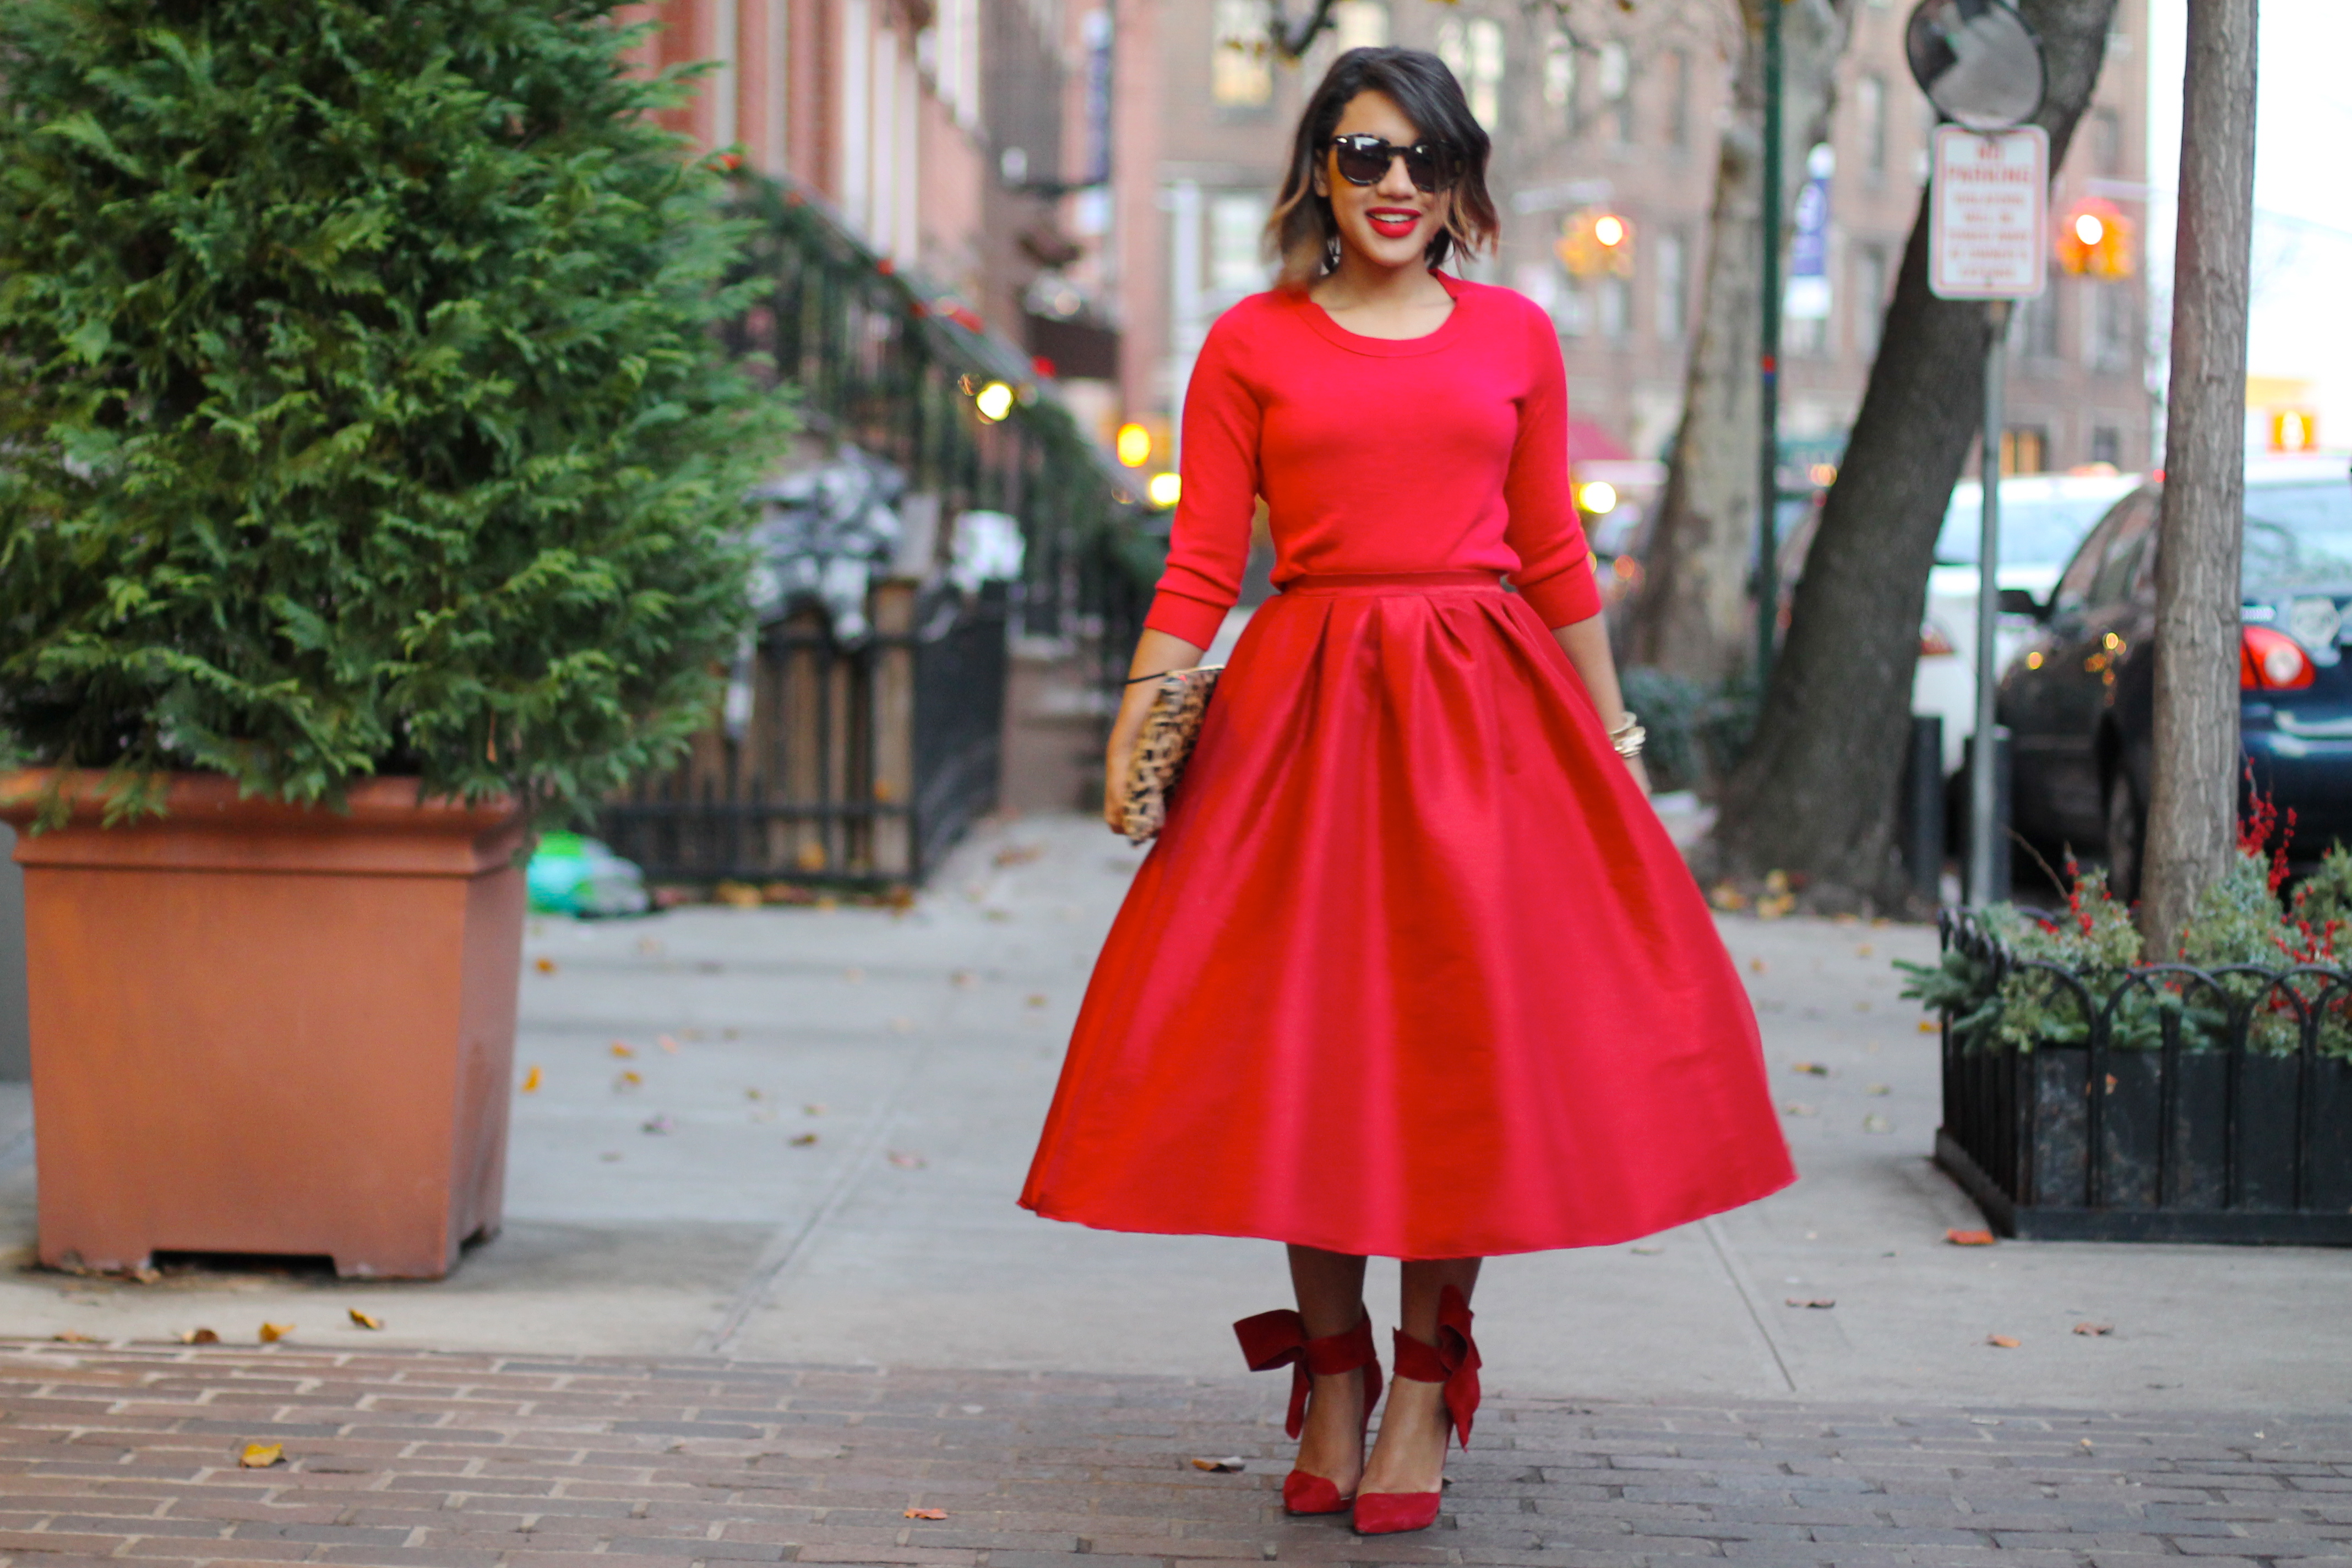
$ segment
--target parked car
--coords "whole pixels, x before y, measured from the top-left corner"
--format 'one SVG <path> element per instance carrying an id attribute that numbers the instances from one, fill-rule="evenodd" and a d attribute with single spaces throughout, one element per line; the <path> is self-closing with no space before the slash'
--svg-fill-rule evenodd
<path id="1" fill-rule="evenodd" d="M 1943 769 L 1948 776 L 1958 771 L 1976 718 L 1976 648 L 1982 487 L 1973 479 L 1956 484 L 1936 546 L 1936 563 L 1931 571 L 1914 684 L 1913 713 L 1942 718 Z M 2088 470 L 2075 473 L 2014 476 L 2001 479 L 1999 588 L 2022 590 L 2045 600 L 2083 538 L 2116 500 L 2140 488 L 2140 476 Z M 2005 615 L 1996 632 L 1996 670 L 2003 668 L 2032 639 L 2037 626 L 2029 616 Z"/>
<path id="2" fill-rule="evenodd" d="M 2106 512 L 2075 552 L 2046 602 L 2021 590 L 2003 590 L 2003 605 L 2029 613 L 2040 623 L 2037 636 L 2001 679 L 1997 713 L 2013 733 L 2013 826 L 2044 850 L 2105 848 L 2118 893 L 2136 897 L 2151 774 L 2157 519 L 2162 492 L 2160 479 L 2143 485 Z M 2264 459 L 2248 464 L 2245 484 L 2240 678 L 2242 740 L 2257 784 L 2296 818 L 2289 858 L 2306 868 L 2336 840 L 2352 840 L 2352 669 L 2344 659 L 2352 595 L 2352 478 L 2342 458 Z"/>

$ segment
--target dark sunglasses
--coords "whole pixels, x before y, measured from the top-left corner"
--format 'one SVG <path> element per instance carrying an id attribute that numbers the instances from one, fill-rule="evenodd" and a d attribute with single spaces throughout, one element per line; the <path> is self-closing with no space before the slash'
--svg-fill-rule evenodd
<path id="1" fill-rule="evenodd" d="M 1424 142 L 1401 148 L 1377 136 L 1359 133 L 1332 137 L 1339 174 L 1357 186 L 1372 186 L 1386 176 L 1394 158 L 1402 156 L 1408 176 L 1416 189 L 1427 195 L 1448 190 L 1457 178 L 1456 158 L 1452 145 L 1440 142 Z"/>

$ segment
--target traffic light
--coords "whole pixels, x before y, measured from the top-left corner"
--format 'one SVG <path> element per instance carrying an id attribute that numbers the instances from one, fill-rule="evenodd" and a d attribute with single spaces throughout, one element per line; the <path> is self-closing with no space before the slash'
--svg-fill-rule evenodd
<path id="1" fill-rule="evenodd" d="M 2135 270 L 2133 222 L 2112 203 L 2097 198 L 2085 198 L 2069 210 L 2056 228 L 2056 260 L 2061 270 L 2071 275 L 2116 279 L 2130 277 Z"/>
<path id="2" fill-rule="evenodd" d="M 1556 254 L 1572 277 L 1590 278 L 1611 274 L 1622 277 L 1632 276 L 1634 242 L 1633 225 L 1622 215 L 1604 208 L 1588 207 L 1575 212 L 1563 220 L 1561 236 L 1555 243 Z"/>
<path id="3" fill-rule="evenodd" d="M 2307 408 L 2276 409 L 2270 416 L 2270 450 L 2282 453 L 2314 451 L 2317 449 L 2316 421 L 2314 412 Z"/>

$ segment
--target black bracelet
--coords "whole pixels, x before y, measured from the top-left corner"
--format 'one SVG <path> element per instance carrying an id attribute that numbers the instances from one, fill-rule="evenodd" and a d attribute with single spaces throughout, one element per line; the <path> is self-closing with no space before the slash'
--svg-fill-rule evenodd
<path id="1" fill-rule="evenodd" d="M 1164 679 L 1166 675 L 1174 672 L 1156 672 L 1156 673 L 1130 678 L 1123 684 L 1129 686 L 1148 681 Z"/>

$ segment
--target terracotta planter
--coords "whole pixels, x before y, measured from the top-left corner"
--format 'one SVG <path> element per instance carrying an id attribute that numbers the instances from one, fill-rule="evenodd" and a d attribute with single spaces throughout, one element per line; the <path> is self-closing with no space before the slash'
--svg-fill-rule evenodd
<path id="1" fill-rule="evenodd" d="M 103 829 L 95 793 L 75 795 L 69 824 L 37 835 L 23 832 L 47 773 L 0 775 L 0 816 L 20 825 L 15 858 L 24 867 L 41 1259 L 52 1267 L 109 1270 L 140 1267 L 160 1251 L 330 1256 L 342 1276 L 430 1278 L 446 1274 L 467 1239 L 495 1233 L 500 1221 L 525 883 L 511 859 L 526 828 L 511 809 L 417 804 L 415 780 L 382 778 L 354 787 L 346 814 L 246 799 L 216 775 L 182 775 L 171 783 L 166 818 Z"/>

